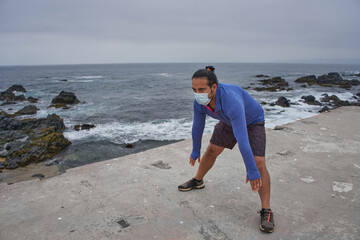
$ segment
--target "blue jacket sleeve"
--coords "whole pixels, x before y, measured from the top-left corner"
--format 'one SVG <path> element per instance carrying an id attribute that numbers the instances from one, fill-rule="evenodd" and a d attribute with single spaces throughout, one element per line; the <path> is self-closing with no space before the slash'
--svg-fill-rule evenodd
<path id="1" fill-rule="evenodd" d="M 200 105 L 194 101 L 194 116 L 192 130 L 193 150 L 191 154 L 191 157 L 195 160 L 200 156 L 201 142 L 204 129 L 205 125 L 206 114 L 202 111 Z"/>
<path id="2" fill-rule="evenodd" d="M 243 102 L 237 99 L 233 98 L 229 98 L 227 106 L 227 115 L 229 116 L 235 137 L 238 143 L 239 149 L 242 155 L 245 165 L 248 179 L 251 180 L 262 178 L 257 168 L 253 154 L 250 145 L 248 137 L 246 121 L 245 114 L 244 106 Z"/>

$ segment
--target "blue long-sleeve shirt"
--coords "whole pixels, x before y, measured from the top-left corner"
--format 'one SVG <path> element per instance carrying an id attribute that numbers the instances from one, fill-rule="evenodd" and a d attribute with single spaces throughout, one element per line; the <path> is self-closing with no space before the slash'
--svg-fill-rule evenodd
<path id="1" fill-rule="evenodd" d="M 260 104 L 249 95 L 245 90 L 238 86 L 231 84 L 218 84 L 218 87 L 216 91 L 215 110 L 213 111 L 207 106 L 200 105 L 194 100 L 194 117 L 192 130 L 193 148 L 191 155 L 192 159 L 197 159 L 200 155 L 201 143 L 205 122 L 206 114 L 225 123 L 233 128 L 234 135 L 238 143 L 239 148 L 243 158 L 247 172 L 247 177 L 251 180 L 261 178 L 260 174 L 257 168 L 253 154 L 248 139 L 247 126 L 253 124 L 264 121 L 264 112 Z"/>

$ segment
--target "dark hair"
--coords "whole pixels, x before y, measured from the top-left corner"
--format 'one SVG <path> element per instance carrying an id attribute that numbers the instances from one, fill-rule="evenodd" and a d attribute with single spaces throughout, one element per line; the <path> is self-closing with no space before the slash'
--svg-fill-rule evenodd
<path id="1" fill-rule="evenodd" d="M 218 81 L 216 76 L 214 72 L 215 70 L 216 69 L 212 66 L 206 66 L 205 69 L 200 69 L 195 72 L 192 78 L 192 79 L 197 78 L 206 78 L 208 79 L 208 83 L 209 87 L 212 87 L 213 84 L 218 84 Z"/>

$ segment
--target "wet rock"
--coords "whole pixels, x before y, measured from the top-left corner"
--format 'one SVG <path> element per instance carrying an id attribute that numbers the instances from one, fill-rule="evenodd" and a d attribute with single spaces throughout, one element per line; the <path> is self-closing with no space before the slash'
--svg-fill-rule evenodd
<path id="1" fill-rule="evenodd" d="M 304 84 L 305 85 L 301 85 L 301 87 L 305 88 L 308 87 Z"/>
<path id="2" fill-rule="evenodd" d="M 319 109 L 319 113 L 321 113 L 325 112 L 330 111 L 330 108 L 328 106 L 324 106 L 320 111 Z"/>
<path id="3" fill-rule="evenodd" d="M 52 157 L 72 143 L 62 135 L 65 128 L 63 121 L 60 117 L 55 114 L 49 115 L 45 118 L 17 120 L 7 113 L 0 112 L 0 158 L 6 158 L 4 163 L 0 164 L 0 168 L 14 169 L 15 168 L 26 165 L 33 162 L 40 162 Z"/>
<path id="4" fill-rule="evenodd" d="M 319 100 L 322 102 L 333 103 L 336 105 L 338 102 L 342 101 L 335 95 L 329 96 L 328 94 L 324 94 L 321 96 L 325 96 Z"/>
<path id="5" fill-rule="evenodd" d="M 266 91 L 275 92 L 279 90 L 293 90 L 290 88 L 284 88 L 290 85 L 283 79 L 280 77 L 274 77 L 274 78 L 262 80 L 260 80 L 258 81 L 262 83 L 262 85 L 266 85 L 269 87 L 260 87 L 254 88 L 254 90 L 259 91 Z"/>
<path id="6" fill-rule="evenodd" d="M 344 81 L 342 77 L 341 77 L 339 73 L 336 72 L 332 72 L 327 74 L 319 76 L 317 80 L 317 84 L 340 84 L 340 82 Z"/>
<path id="7" fill-rule="evenodd" d="M 290 103 L 288 99 L 282 96 L 280 97 L 279 97 L 277 101 L 276 100 L 275 104 L 282 107 L 290 107 Z"/>
<path id="8" fill-rule="evenodd" d="M 358 96 L 360 97 L 360 92 L 359 92 L 355 95 Z"/>
<path id="9" fill-rule="evenodd" d="M 20 92 L 24 92 L 24 93 L 26 92 L 25 88 L 21 85 L 14 85 L 10 87 L 10 89 L 9 87 L 7 91 L 13 92 L 15 91 Z"/>
<path id="10" fill-rule="evenodd" d="M 310 85 L 316 84 L 317 83 L 317 79 L 315 75 L 309 75 L 307 76 L 306 76 L 296 79 L 295 82 L 300 83 L 308 83 Z"/>
<path id="11" fill-rule="evenodd" d="M 15 99 L 15 94 L 12 92 L 7 90 L 0 93 L 0 101 L 14 101 Z"/>
<path id="12" fill-rule="evenodd" d="M 81 125 L 75 125 L 74 128 L 76 131 L 84 130 L 88 130 L 95 127 L 95 125 L 91 124 L 83 124 Z"/>
<path id="13" fill-rule="evenodd" d="M 17 102 L 13 101 L 6 101 L 0 105 L 3 106 L 8 105 L 17 104 Z"/>
<path id="14" fill-rule="evenodd" d="M 268 78 L 269 76 L 261 74 L 257 75 L 256 76 L 256 77 L 261 78 Z"/>
<path id="15" fill-rule="evenodd" d="M 62 91 L 59 95 L 52 100 L 52 105 L 49 107 L 53 107 L 58 108 L 64 107 L 69 104 L 71 105 L 76 104 L 77 104 L 80 102 L 77 98 L 74 93 L 70 92 L 68 92 Z"/>
<path id="16" fill-rule="evenodd" d="M 323 105 L 318 101 L 316 99 L 313 95 L 307 95 L 309 96 L 302 96 L 301 99 L 304 99 L 304 102 L 310 105 L 320 105 L 318 106 Z"/>
<path id="17" fill-rule="evenodd" d="M 132 144 L 127 144 L 126 143 L 125 148 L 134 148 L 134 145 Z"/>
<path id="18" fill-rule="evenodd" d="M 32 103 L 37 103 L 38 101 L 38 99 L 33 97 L 28 97 L 27 100 L 28 101 Z"/>
<path id="19" fill-rule="evenodd" d="M 26 106 L 20 110 L 15 113 L 14 115 L 29 115 L 36 114 L 38 109 L 37 108 L 37 107 L 33 105 L 29 105 L 27 106 Z"/>
<path id="20" fill-rule="evenodd" d="M 26 99 L 24 95 L 22 93 L 21 95 L 15 96 L 14 101 L 18 101 L 18 102 L 22 101 L 26 101 Z"/>

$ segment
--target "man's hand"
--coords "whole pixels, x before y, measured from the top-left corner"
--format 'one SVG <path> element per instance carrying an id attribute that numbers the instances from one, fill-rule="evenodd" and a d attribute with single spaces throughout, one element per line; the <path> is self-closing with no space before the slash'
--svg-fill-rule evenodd
<path id="1" fill-rule="evenodd" d="M 196 162 L 196 160 L 194 160 L 190 155 L 190 159 L 189 164 L 192 166 L 194 166 Z M 200 155 L 197 159 L 200 164 Z"/>
<path id="2" fill-rule="evenodd" d="M 258 191 L 261 186 L 262 186 L 262 181 L 260 177 L 259 179 L 255 179 L 250 181 L 251 187 L 254 192 Z M 249 180 L 247 176 L 246 178 L 246 182 L 245 182 L 246 184 Z"/>

